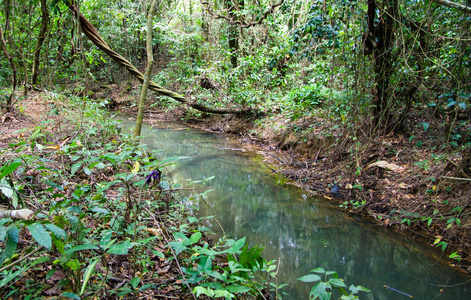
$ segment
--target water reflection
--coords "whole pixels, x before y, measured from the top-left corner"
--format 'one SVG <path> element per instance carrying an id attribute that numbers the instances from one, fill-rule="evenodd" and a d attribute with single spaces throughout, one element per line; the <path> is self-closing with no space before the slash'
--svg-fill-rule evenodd
<path id="1" fill-rule="evenodd" d="M 172 177 L 183 184 L 187 179 L 200 180 L 215 176 L 206 187 L 215 190 L 208 194 L 207 205 L 200 205 L 200 215 L 215 215 L 229 236 L 239 238 L 247 235 L 249 243 L 265 245 L 264 257 L 268 260 L 281 258 L 280 281 L 289 284 L 287 299 L 308 299 L 310 285 L 295 280 L 316 267 L 337 271 L 348 284 L 364 285 L 374 292 L 360 295 L 362 299 L 399 299 L 407 297 L 383 286 L 386 285 L 411 295 L 416 299 L 466 299 L 471 291 L 471 283 L 468 278 L 452 270 L 424 253 L 430 251 L 408 238 L 351 218 L 329 205 L 326 199 L 308 198 L 298 189 L 277 185 L 276 178 L 264 172 L 265 166 L 246 154 L 236 151 L 225 150 L 217 147 L 238 148 L 242 147 L 237 142 L 226 137 L 196 130 L 182 129 L 182 125 L 162 124 L 160 128 L 143 128 L 143 143 L 161 151 L 162 157 L 181 156 L 192 156 L 190 160 L 180 161 L 177 167 L 171 171 Z M 219 227 L 213 223 L 213 230 L 218 231 Z"/>

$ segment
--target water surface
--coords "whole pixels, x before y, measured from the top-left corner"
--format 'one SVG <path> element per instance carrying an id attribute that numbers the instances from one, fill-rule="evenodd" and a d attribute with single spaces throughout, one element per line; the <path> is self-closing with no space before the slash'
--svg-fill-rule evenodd
<path id="1" fill-rule="evenodd" d="M 372 290 L 370 294 L 360 293 L 360 299 L 407 299 L 408 297 L 383 286 L 386 285 L 410 295 L 417 299 L 471 299 L 471 282 L 469 278 L 451 269 L 437 259 L 439 254 L 412 239 L 350 217 L 330 204 L 327 199 L 307 197 L 301 189 L 280 185 L 280 179 L 268 173 L 268 169 L 254 155 L 220 148 L 244 148 L 235 140 L 224 136 L 188 128 L 180 124 L 162 123 L 153 128 L 143 127 L 143 143 L 160 151 L 161 158 L 176 156 L 188 156 L 192 158 L 181 161 L 169 172 L 174 180 L 184 185 L 189 180 L 204 180 L 214 176 L 204 187 L 214 191 L 208 193 L 207 205 L 200 204 L 201 216 L 215 215 L 229 237 L 238 238 L 246 236 L 251 245 L 262 244 L 265 248 L 263 255 L 266 260 L 281 260 L 279 281 L 290 285 L 285 290 L 289 295 L 283 299 L 307 299 L 312 285 L 295 280 L 318 266 L 328 270 L 335 270 L 348 284 L 362 285 Z M 125 120 L 123 126 L 132 126 L 131 121 Z M 213 230 L 220 232 L 219 226 L 213 223 Z"/>

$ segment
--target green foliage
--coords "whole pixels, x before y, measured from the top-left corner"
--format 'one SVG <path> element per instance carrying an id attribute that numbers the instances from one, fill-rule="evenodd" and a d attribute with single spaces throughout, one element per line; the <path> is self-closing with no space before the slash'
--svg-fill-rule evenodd
<path id="1" fill-rule="evenodd" d="M 64 298 L 81 299 L 85 295 L 96 294 L 112 274 L 109 265 L 120 255 L 131 267 L 132 279 L 117 290 L 106 292 L 110 296 L 137 296 L 146 289 L 152 288 L 157 257 L 171 264 L 178 260 L 183 270 L 184 280 L 195 293 L 230 298 L 246 295 L 258 295 L 260 290 L 268 286 L 269 281 L 255 275 L 262 274 L 274 279 L 275 263 L 265 261 L 261 256 L 262 247 L 248 248 L 244 238 L 237 240 L 223 238 L 213 247 L 209 247 L 203 234 L 207 229 L 196 217 L 189 215 L 189 210 L 175 198 L 162 194 L 161 189 L 171 189 L 172 185 L 165 174 L 152 182 L 146 183 L 146 178 L 152 171 L 161 170 L 187 157 L 175 157 L 159 160 L 125 133 L 116 134 L 119 123 L 102 110 L 100 104 L 92 103 L 84 108 L 88 101 L 79 99 L 75 104 L 82 109 L 79 116 L 68 124 L 77 135 L 57 145 L 46 140 L 28 139 L 10 147 L 18 158 L 8 160 L 0 169 L 1 191 L 10 200 L 16 192 L 20 207 L 24 201 L 44 208 L 32 220 L 0 219 L 0 240 L 5 246 L 0 255 L 0 265 L 8 267 L 0 276 L 0 285 L 3 294 L 6 287 L 18 296 L 28 293 L 41 293 L 42 287 L 30 281 L 22 291 L 13 289 L 15 281 L 22 280 L 27 269 L 38 268 L 38 264 L 46 264 L 51 271 L 49 276 L 60 270 L 66 273 L 58 284 Z M 26 253 L 20 239 L 20 232 L 24 227 L 34 241 L 31 247 L 47 252 L 41 261 L 27 260 L 16 266 L 14 260 Z M 162 211 L 169 225 L 165 230 L 168 240 L 163 238 L 163 232 L 155 229 L 155 216 L 152 212 Z"/>
<path id="2" fill-rule="evenodd" d="M 297 279 L 301 281 L 309 283 L 317 282 L 312 288 L 310 292 L 309 298 L 312 299 L 328 300 L 334 295 L 334 291 L 337 291 L 340 295 L 340 299 L 359 299 L 358 293 L 361 291 L 366 292 L 371 292 L 366 287 L 350 285 L 347 290 L 347 285 L 345 284 L 343 279 L 339 278 L 338 272 L 330 271 L 326 271 L 322 268 L 317 268 L 310 271 L 317 274 L 308 274 Z"/>

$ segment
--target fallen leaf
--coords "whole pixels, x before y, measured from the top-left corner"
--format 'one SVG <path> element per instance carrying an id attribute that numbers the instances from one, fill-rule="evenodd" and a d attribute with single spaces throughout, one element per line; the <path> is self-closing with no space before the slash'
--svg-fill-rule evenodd
<path id="1" fill-rule="evenodd" d="M 146 232 L 147 231 L 152 234 L 156 236 L 161 235 L 161 231 L 159 229 L 151 228 L 146 228 Z"/>

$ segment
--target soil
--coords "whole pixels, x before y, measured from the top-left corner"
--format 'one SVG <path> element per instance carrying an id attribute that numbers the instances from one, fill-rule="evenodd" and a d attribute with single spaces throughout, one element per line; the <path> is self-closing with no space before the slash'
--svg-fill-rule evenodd
<path id="1" fill-rule="evenodd" d="M 424 116 L 412 114 L 406 126 L 408 134 L 384 135 L 372 140 L 360 134 L 354 138 L 333 129 L 336 125 L 325 120 L 301 119 L 294 124 L 280 118 L 256 120 L 245 116 L 200 114 L 193 110 L 180 106 L 170 111 L 154 105 L 145 112 L 145 122 L 152 123 L 164 120 L 179 121 L 204 130 L 235 136 L 250 149 L 262 153 L 273 171 L 292 179 L 292 183 L 303 188 L 313 194 L 326 197 L 333 203 L 343 207 L 347 213 L 360 215 L 380 226 L 385 226 L 422 240 L 435 249 L 441 241 L 447 242 L 446 255 L 456 252 L 462 260 L 448 260 L 451 266 L 462 272 L 471 273 L 471 249 L 470 238 L 471 218 L 471 193 L 470 174 L 462 166 L 465 155 L 445 149 L 441 150 L 440 145 L 428 137 L 433 134 L 411 125 L 420 123 Z M 7 147 L 9 142 L 31 131 L 35 125 L 52 117 L 49 112 L 56 103 L 39 92 L 28 96 L 18 105 L 23 113 L 18 110 L 12 113 L 3 114 L 0 118 L 0 147 Z M 117 87 L 112 87 L 108 101 L 110 107 L 134 115 L 138 107 L 125 107 L 131 94 Z"/>

